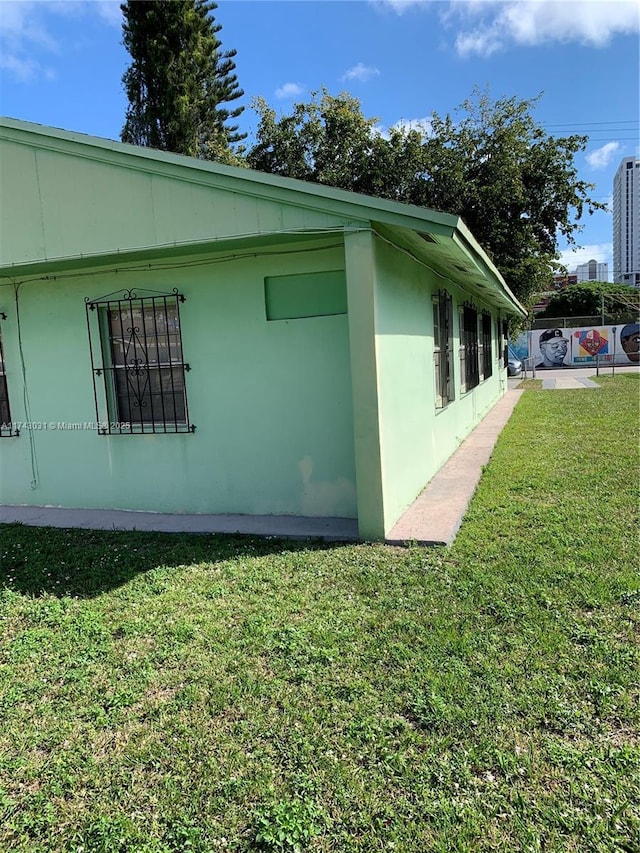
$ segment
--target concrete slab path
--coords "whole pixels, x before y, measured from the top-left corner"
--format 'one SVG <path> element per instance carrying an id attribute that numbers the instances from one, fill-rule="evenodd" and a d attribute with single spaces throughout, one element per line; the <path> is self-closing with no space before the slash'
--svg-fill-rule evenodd
<path id="1" fill-rule="evenodd" d="M 356 519 L 288 516 L 257 516 L 225 514 L 170 514 L 116 510 L 88 509 L 75 509 L 55 507 L 0 506 L 0 523 L 18 522 L 26 525 L 103 530 L 146 531 L 177 533 L 234 533 L 295 539 L 320 538 L 327 540 L 352 541 L 358 540 L 358 528 Z"/>
<path id="2" fill-rule="evenodd" d="M 560 376 L 562 377 L 554 377 L 542 375 L 542 390 L 560 390 L 571 389 L 594 388 L 600 388 L 598 384 L 589 378 Z"/>
<path id="3" fill-rule="evenodd" d="M 321 538 L 330 541 L 358 541 L 357 520 L 342 518 L 312 518 L 293 516 L 199 515 L 166 514 L 117 510 L 73 509 L 50 507 L 0 506 L 0 523 L 20 522 L 27 525 L 71 528 L 199 533 L 235 533 L 296 539 Z M 452 544 L 481 476 L 483 467 L 489 460 L 496 442 L 522 393 L 517 388 L 521 378 L 509 379 L 507 392 L 463 443 L 394 526 L 385 541 L 389 544 L 403 544 L 414 541 L 421 544 Z M 563 370 L 547 371 L 541 376 L 544 388 L 561 390 L 571 388 L 598 388 L 592 367 L 572 371 L 570 376 Z M 621 370 L 639 371 L 638 365 Z"/>
<path id="4" fill-rule="evenodd" d="M 27 525 L 66 528 L 201 533 L 232 533 L 289 538 L 320 538 L 332 541 L 358 541 L 358 528 L 356 519 L 332 518 L 308 518 L 292 516 L 204 515 L 168 514 L 117 510 L 73 509 L 55 507 L 1 506 L 0 522 L 19 522 Z M 426 545 L 449 544 L 453 541 L 481 475 L 483 466 L 488 462 L 498 437 L 523 391 L 510 389 L 466 439 L 396 524 L 385 541 L 389 544 L 415 542 Z"/>
<path id="5" fill-rule="evenodd" d="M 386 540 L 388 544 L 402 544 L 412 541 L 425 545 L 449 545 L 453 541 L 482 474 L 483 467 L 489 460 L 499 435 L 509 419 L 523 391 L 512 389 L 507 392 L 466 439 L 429 483 L 424 490 L 399 520 L 388 535 Z"/>

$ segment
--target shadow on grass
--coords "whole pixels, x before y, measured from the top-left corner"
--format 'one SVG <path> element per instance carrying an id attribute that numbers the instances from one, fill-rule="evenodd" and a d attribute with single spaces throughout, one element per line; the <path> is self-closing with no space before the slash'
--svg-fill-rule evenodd
<path id="1" fill-rule="evenodd" d="M 265 538 L 236 534 L 187 534 L 119 531 L 101 531 L 36 527 L 16 523 L 0 525 L 0 566 L 1 582 L 4 587 L 29 596 L 53 595 L 89 598 L 126 584 L 138 575 L 160 567 L 172 568 L 201 563 L 213 564 L 243 556 L 253 557 L 312 550 L 327 550 L 338 546 L 342 543 L 319 540 L 293 540 L 278 538 Z"/>

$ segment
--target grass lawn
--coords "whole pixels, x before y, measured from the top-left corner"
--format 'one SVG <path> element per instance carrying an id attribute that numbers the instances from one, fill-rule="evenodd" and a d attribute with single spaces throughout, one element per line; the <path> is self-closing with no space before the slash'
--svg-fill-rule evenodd
<path id="1" fill-rule="evenodd" d="M 638 376 L 602 377 L 600 390 L 526 391 L 502 436 L 452 549 L 310 544 L 236 537 L 52 530 L 9 525 L 0 528 L 2 587 L 0 594 L 0 850 L 163 853 L 171 851 L 478 851 L 640 851 L 640 583 L 638 575 Z"/>

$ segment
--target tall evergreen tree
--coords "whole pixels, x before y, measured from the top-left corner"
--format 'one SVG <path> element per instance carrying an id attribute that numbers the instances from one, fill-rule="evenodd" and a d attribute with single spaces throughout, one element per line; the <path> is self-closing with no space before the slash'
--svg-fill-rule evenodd
<path id="1" fill-rule="evenodd" d="M 232 145 L 244 138 L 236 124 L 228 124 L 242 113 L 243 107 L 227 107 L 244 94 L 238 84 L 234 62 L 235 50 L 221 51 L 221 43 L 217 36 L 221 28 L 212 15 L 218 4 L 209 0 L 129 0 L 121 5 L 123 16 L 123 43 L 133 60 L 122 78 L 129 103 L 121 136 L 122 141 L 201 158 L 234 162 Z"/>

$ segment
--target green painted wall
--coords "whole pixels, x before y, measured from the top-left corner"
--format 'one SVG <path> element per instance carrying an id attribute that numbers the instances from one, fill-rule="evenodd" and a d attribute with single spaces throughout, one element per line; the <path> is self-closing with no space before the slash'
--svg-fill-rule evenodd
<path id="1" fill-rule="evenodd" d="M 99 159 L 102 151 L 70 145 L 68 152 L 2 141 L 2 197 L 12 201 L 0 205 L 0 265 L 80 256 L 84 257 L 190 243 L 204 242 L 245 235 L 276 233 L 294 229 L 319 229 L 342 225 L 344 219 L 283 201 L 275 188 L 271 198 L 259 198 L 250 194 L 250 188 L 236 182 L 231 189 L 223 177 L 176 166 L 164 167 L 168 174 L 159 173 L 157 164 L 132 156 L 119 158 L 118 165 Z"/>
<path id="2" fill-rule="evenodd" d="M 92 429 L 23 429 L 20 438 L 0 439 L 0 503 L 191 512 L 357 517 L 361 538 L 380 539 L 505 389 L 506 379 L 496 359 L 494 376 L 464 397 L 459 394 L 459 367 L 455 340 L 456 401 L 443 411 L 435 410 L 431 297 L 443 279 L 369 231 L 370 220 L 382 217 L 376 228 L 447 275 L 464 279 L 477 295 L 489 289 L 502 310 L 517 312 L 513 299 L 463 225 L 455 217 L 231 169 L 69 134 L 0 126 L 2 197 L 0 215 L 0 310 L 8 315 L 2 326 L 13 420 L 43 425 L 93 423 L 95 415 L 84 302 L 129 288 L 169 292 L 176 286 L 188 299 L 181 309 L 184 358 L 193 367 L 187 378 L 190 419 L 198 428 L 195 434 L 100 436 Z M 266 320 L 265 277 L 272 280 L 273 316 L 298 318 Z M 318 300 L 316 274 L 326 274 L 329 294 Z M 448 283 L 456 308 L 469 294 Z M 14 289 L 18 267 L 22 272 L 16 309 Z M 326 316 L 303 316 L 319 309 Z"/>
<path id="3" fill-rule="evenodd" d="M 384 512 L 379 421 L 378 378 L 375 331 L 376 317 L 376 275 L 373 240 L 373 232 L 345 234 L 345 249 L 351 354 L 351 371 L 353 387 L 353 416 L 359 536 L 365 540 L 378 540 L 384 537 Z"/>
<path id="4" fill-rule="evenodd" d="M 505 374 L 496 358 L 495 339 L 492 354 L 494 369 L 493 376 L 465 395 L 459 393 L 460 382 L 458 356 L 459 331 L 457 305 L 469 297 L 458 288 L 436 276 L 426 268 L 382 241 L 376 240 L 374 244 L 376 264 L 375 294 L 376 316 L 376 348 L 382 476 L 384 496 L 384 533 L 388 532 L 402 513 L 502 394 L 506 387 Z M 454 368 L 457 399 L 442 410 L 435 409 L 435 377 L 433 361 L 433 326 L 432 295 L 441 287 L 447 288 L 454 298 Z M 484 307 L 476 298 L 475 302 L 479 311 Z"/>
<path id="5" fill-rule="evenodd" d="M 0 503 L 207 513 L 287 514 L 352 517 L 357 516 L 348 317 L 344 315 L 266 321 L 264 276 L 307 274 L 344 268 L 344 251 L 317 247 L 285 246 L 276 254 L 220 262 L 213 257 L 166 270 L 91 274 L 23 283 L 19 289 L 19 311 L 31 422 L 93 423 L 95 415 L 84 302 L 126 288 L 168 291 L 176 286 L 187 297 L 181 311 L 184 359 L 193 367 L 186 377 L 191 421 L 198 426 L 195 434 L 101 436 L 91 430 L 37 429 L 0 442 Z M 13 288 L 0 285 L 0 311 L 7 312 L 3 336 L 13 420 L 26 420 Z"/>

